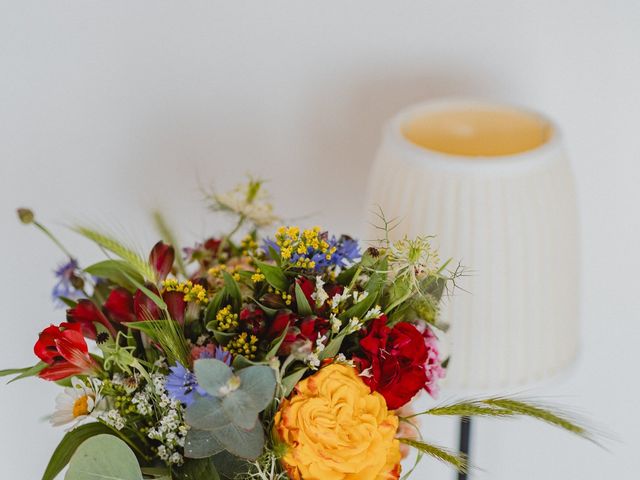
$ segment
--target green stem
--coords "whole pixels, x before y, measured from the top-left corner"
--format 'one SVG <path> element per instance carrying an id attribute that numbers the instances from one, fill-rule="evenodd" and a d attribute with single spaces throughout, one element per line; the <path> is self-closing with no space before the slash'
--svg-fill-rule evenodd
<path id="1" fill-rule="evenodd" d="M 40 230 L 56 244 L 70 259 L 74 258 L 73 256 L 64 246 L 48 229 L 38 222 L 34 220 L 33 224 Z"/>
<path id="2" fill-rule="evenodd" d="M 240 215 L 237 223 L 230 233 L 223 238 L 218 249 L 218 257 L 223 252 L 227 245 L 230 241 L 232 237 L 241 227 L 246 219 L 245 215 Z"/>

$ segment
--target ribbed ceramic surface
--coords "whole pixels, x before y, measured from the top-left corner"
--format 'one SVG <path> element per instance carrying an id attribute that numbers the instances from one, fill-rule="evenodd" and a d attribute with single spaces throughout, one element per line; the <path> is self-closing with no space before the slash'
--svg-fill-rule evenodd
<path id="1" fill-rule="evenodd" d="M 461 284 L 467 292 L 459 290 L 451 297 L 443 299 L 442 319 L 452 326 L 445 340 L 451 359 L 446 380 L 448 389 L 496 389 L 526 385 L 553 375 L 571 363 L 578 349 L 578 229 L 574 185 L 569 165 L 557 136 L 550 144 L 524 154 L 496 159 L 468 159 L 438 154 L 407 143 L 398 132 L 398 122 L 391 122 L 387 128 L 370 177 L 368 205 L 380 205 L 388 218 L 400 217 L 402 221 L 392 236 L 437 235 L 436 243 L 443 259 L 453 257 L 467 267 L 469 276 L 462 279 Z M 368 238 L 375 238 L 376 233 L 372 228 Z"/>

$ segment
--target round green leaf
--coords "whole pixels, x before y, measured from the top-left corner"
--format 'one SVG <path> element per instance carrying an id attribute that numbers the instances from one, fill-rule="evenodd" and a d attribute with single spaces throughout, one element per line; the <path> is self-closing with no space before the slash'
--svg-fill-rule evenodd
<path id="1" fill-rule="evenodd" d="M 229 423 L 230 419 L 226 414 L 219 399 L 214 397 L 199 397 L 186 409 L 185 416 L 185 420 L 188 425 L 203 430 L 210 430 L 221 427 Z"/>
<path id="2" fill-rule="evenodd" d="M 136 457 L 130 448 L 121 440 L 113 435 L 101 434 L 88 439 L 80 445 L 71 459 L 68 470 L 65 476 L 65 480 L 142 480 L 143 476 Z"/>
<path id="3" fill-rule="evenodd" d="M 220 396 L 220 388 L 222 387 L 228 382 L 232 375 L 232 371 L 230 367 L 220 360 L 214 359 L 201 359 L 194 362 L 194 371 L 199 385 L 208 393 L 213 396 L 218 397 Z"/>
<path id="4" fill-rule="evenodd" d="M 276 384 L 275 372 L 271 367 L 264 365 L 258 365 L 245 368 L 236 372 L 241 381 L 240 390 L 249 395 L 251 399 L 254 409 L 259 412 L 265 409 L 273 400 L 275 392 Z"/>

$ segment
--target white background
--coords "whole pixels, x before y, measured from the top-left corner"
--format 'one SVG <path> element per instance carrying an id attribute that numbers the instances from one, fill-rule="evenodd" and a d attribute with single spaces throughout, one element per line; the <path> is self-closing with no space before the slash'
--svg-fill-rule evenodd
<path id="1" fill-rule="evenodd" d="M 41 327 L 65 319 L 48 301 L 54 265 L 63 257 L 42 235 L 17 223 L 13 207 L 27 204 L 64 239 L 85 265 L 99 257 L 97 251 L 64 228 L 75 221 L 105 225 L 148 248 L 155 241 L 146 212 L 162 205 L 186 242 L 215 231 L 221 223 L 202 208 L 199 186 L 229 187 L 248 171 L 266 177 L 279 210 L 290 218 L 311 214 L 305 222 L 357 233 L 364 222 L 363 190 L 383 121 L 400 108 L 415 101 L 446 95 L 474 95 L 529 105 L 550 114 L 563 128 L 577 177 L 583 230 L 583 351 L 579 362 L 565 381 L 533 392 L 580 408 L 617 437 L 607 451 L 528 421 L 480 422 L 475 431 L 476 480 L 638 478 L 640 297 L 638 281 L 640 220 L 640 3 L 633 1 L 371 1 L 64 1 L 0 1 L 0 245 L 2 254 L 0 364 L 3 368 L 33 364 L 32 346 Z M 52 409 L 56 386 L 30 379 L 22 383 L 0 386 L 0 478 L 24 480 L 38 479 L 62 432 L 40 422 Z M 424 427 L 425 437 L 453 447 L 455 425 L 449 421 L 429 422 Z M 415 478 L 450 479 L 454 474 L 427 459 Z"/>

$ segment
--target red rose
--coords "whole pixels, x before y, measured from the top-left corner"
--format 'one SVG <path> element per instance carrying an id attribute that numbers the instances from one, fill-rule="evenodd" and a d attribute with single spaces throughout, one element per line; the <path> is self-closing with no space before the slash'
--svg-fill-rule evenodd
<path id="1" fill-rule="evenodd" d="M 38 340 L 34 346 L 34 352 L 41 360 L 49 365 L 39 373 L 40 377 L 47 380 L 57 381 L 75 375 L 85 375 L 96 374 L 100 368 L 97 362 L 90 356 L 86 342 L 81 331 L 83 327 L 79 324 L 64 323 L 59 326 L 52 325 L 41 332 Z"/>
<path id="2" fill-rule="evenodd" d="M 383 315 L 372 322 L 359 344 L 363 354 L 352 357 L 358 367 L 363 372 L 362 377 L 372 390 L 377 391 L 385 397 L 389 409 L 395 410 L 409 402 L 421 389 L 428 388 L 431 393 L 434 389 L 433 384 L 442 374 L 436 347 L 432 341 L 427 342 L 424 335 L 412 324 L 405 322 L 401 322 L 390 328 L 386 325 L 387 317 Z M 435 368 L 434 361 L 438 364 L 439 370 Z"/>

